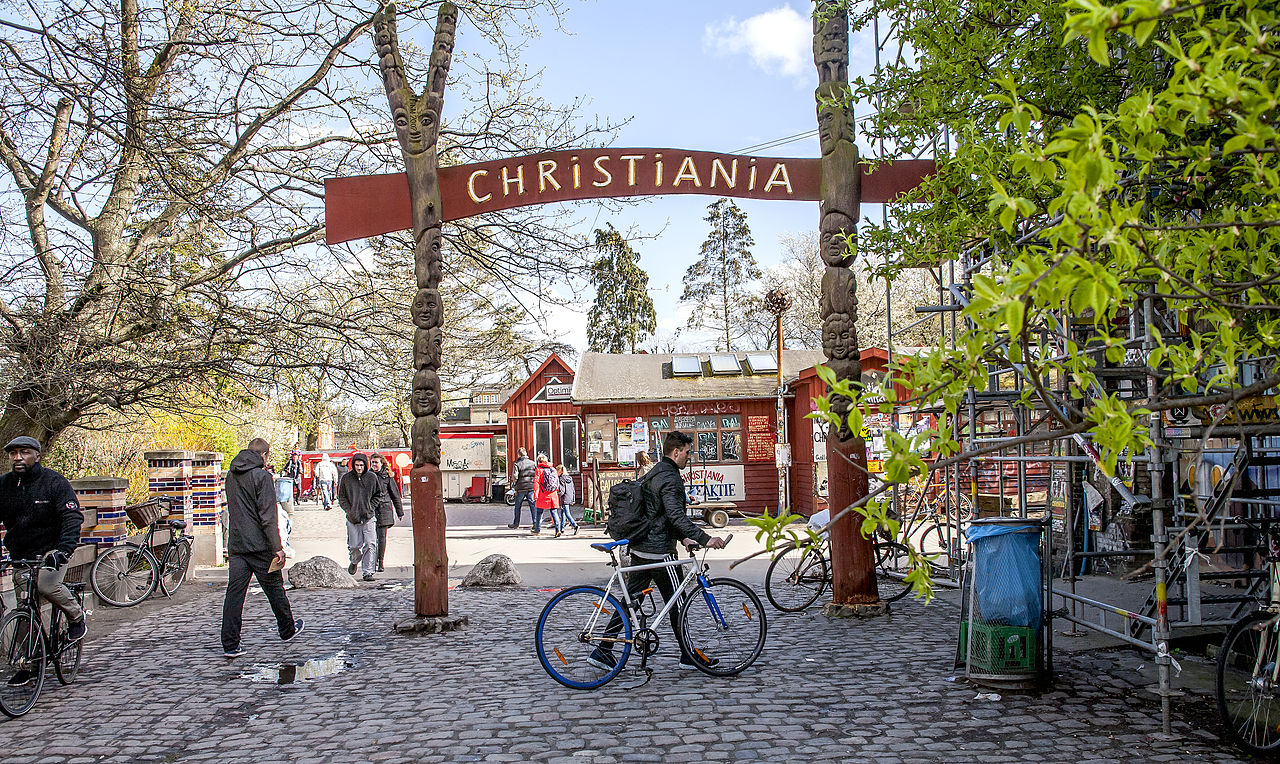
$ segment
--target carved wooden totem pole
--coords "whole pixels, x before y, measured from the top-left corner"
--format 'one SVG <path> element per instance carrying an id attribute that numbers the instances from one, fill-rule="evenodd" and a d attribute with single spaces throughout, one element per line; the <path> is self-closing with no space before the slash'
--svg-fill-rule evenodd
<path id="1" fill-rule="evenodd" d="M 856 231 L 861 195 L 858 153 L 854 141 L 854 121 L 849 99 L 848 71 L 849 51 L 848 16 L 844 2 L 821 0 L 816 5 L 814 19 L 814 58 L 820 80 L 816 93 L 821 160 L 820 254 L 826 267 L 823 274 L 820 313 L 823 320 L 823 346 L 826 362 L 839 379 L 861 380 L 860 351 L 855 327 L 858 303 L 856 281 L 847 244 Z M 828 610 L 839 613 L 878 609 L 872 543 L 860 533 L 858 517 L 852 514 L 835 523 L 830 531 L 833 572 L 833 601 Z M 832 428 L 828 439 L 829 501 L 833 514 L 868 494 L 865 447 L 859 435 L 846 427 Z M 851 403 L 846 397 L 832 396 L 832 408 L 846 417 Z"/>
<path id="2" fill-rule="evenodd" d="M 456 5 L 445 1 L 439 8 L 426 88 L 421 95 L 415 93 L 405 79 L 396 30 L 395 6 L 389 3 L 375 18 L 375 43 L 381 71 L 408 176 L 413 217 L 414 251 L 417 288 L 410 313 L 414 327 L 413 359 L 415 370 L 411 393 L 413 466 L 410 477 L 415 565 L 415 613 L 420 616 L 444 616 L 448 614 L 447 561 L 445 546 L 445 519 L 440 468 L 439 416 L 441 405 L 439 370 L 441 366 L 443 309 L 439 289 L 442 272 L 442 219 L 437 150 L 444 91 L 452 56 L 458 12 Z"/>

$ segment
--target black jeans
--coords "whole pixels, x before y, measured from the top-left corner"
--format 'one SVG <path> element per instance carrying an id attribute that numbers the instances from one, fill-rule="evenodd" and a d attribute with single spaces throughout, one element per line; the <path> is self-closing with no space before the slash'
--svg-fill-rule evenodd
<path id="1" fill-rule="evenodd" d="M 378 546 L 377 553 L 377 567 L 380 569 L 385 568 L 384 564 L 386 549 L 386 543 L 388 531 L 392 526 L 378 524 L 376 528 L 377 542 Z"/>
<path id="2" fill-rule="evenodd" d="M 660 591 L 664 603 L 672 600 L 675 590 L 684 574 L 683 565 L 664 568 L 657 568 L 626 573 L 627 590 L 635 608 L 639 609 L 642 592 L 652 584 Z M 680 607 L 677 603 L 668 614 L 668 622 L 680 651 L 682 660 L 691 661 L 677 630 L 677 623 Z M 634 566 L 673 560 L 675 556 L 667 556 L 661 559 L 651 559 L 638 556 L 632 553 L 629 565 Z M 617 635 L 622 629 L 621 617 L 616 612 L 605 629 L 605 634 L 609 636 Z M 613 643 L 604 643 L 600 648 L 611 652 Z M 633 631 L 639 628 L 639 623 L 632 623 Z"/>
<path id="3" fill-rule="evenodd" d="M 284 590 L 282 571 L 267 573 L 274 555 L 270 552 L 255 553 L 231 554 L 229 560 L 229 573 L 224 605 L 221 632 L 221 639 L 224 650 L 233 650 L 240 645 L 243 607 L 251 578 L 256 578 L 267 598 L 277 621 L 278 633 L 282 639 L 291 637 L 294 631 L 294 620 L 289 601 Z"/>

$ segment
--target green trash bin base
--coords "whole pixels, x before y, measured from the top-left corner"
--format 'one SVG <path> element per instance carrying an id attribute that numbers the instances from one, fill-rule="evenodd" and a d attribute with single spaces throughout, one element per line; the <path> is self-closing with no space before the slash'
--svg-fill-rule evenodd
<path id="1" fill-rule="evenodd" d="M 1033 687 L 1036 683 L 1036 653 L 1037 637 L 1036 628 L 979 622 L 972 623 L 973 643 L 971 649 L 968 644 L 970 622 L 962 620 L 960 632 L 960 657 L 968 660 L 966 676 L 977 683 L 1007 689 L 1021 689 Z"/>

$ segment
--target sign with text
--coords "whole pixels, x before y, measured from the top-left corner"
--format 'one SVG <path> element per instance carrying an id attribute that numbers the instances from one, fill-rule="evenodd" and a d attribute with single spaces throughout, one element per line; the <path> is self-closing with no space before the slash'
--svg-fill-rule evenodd
<path id="1" fill-rule="evenodd" d="M 748 415 L 747 420 L 747 461 L 772 461 L 774 457 L 775 434 L 770 423 L 770 418 L 766 415 L 756 416 Z"/>
<path id="2" fill-rule="evenodd" d="M 743 465 L 714 465 L 710 466 L 695 467 L 685 473 L 686 493 L 700 501 L 745 501 L 745 474 Z"/>
<path id="3" fill-rule="evenodd" d="M 441 469 L 451 471 L 491 471 L 491 451 L 489 438 L 474 438 L 459 437 L 455 438 L 441 438 Z"/>

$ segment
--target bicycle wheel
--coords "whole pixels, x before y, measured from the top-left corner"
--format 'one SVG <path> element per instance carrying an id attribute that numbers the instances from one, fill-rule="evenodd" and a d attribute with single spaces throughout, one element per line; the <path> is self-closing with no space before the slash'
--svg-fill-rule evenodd
<path id="1" fill-rule="evenodd" d="M 82 656 L 82 639 L 69 644 L 66 635 L 68 619 L 60 609 L 53 607 L 50 622 L 51 647 L 55 673 L 60 683 L 64 685 L 71 684 L 77 676 Z"/>
<path id="2" fill-rule="evenodd" d="M 569 688 L 592 689 L 602 686 L 616 676 L 623 668 L 631 651 L 632 625 L 622 606 L 613 596 L 595 586 L 579 586 L 561 591 L 547 604 L 539 618 L 535 637 L 536 649 L 540 663 L 553 679 Z M 612 637 L 605 632 L 613 618 L 620 618 L 620 628 Z M 601 668 L 599 664 L 606 664 L 614 660 L 612 667 Z M 620 642 L 621 652 L 616 649 Z"/>
<path id="3" fill-rule="evenodd" d="M 38 625 L 34 623 L 30 613 L 23 609 L 14 609 L 0 619 L 0 653 L 3 657 L 0 667 L 0 711 L 13 719 L 27 713 L 35 705 L 43 685 L 47 658 L 45 644 Z"/>
<path id="4" fill-rule="evenodd" d="M 1280 627 L 1277 623 L 1277 614 L 1262 610 L 1247 616 L 1236 623 L 1227 634 L 1218 659 L 1216 689 L 1217 704 L 1221 718 L 1235 742 L 1247 751 L 1258 754 L 1274 751 L 1280 746 L 1280 705 L 1277 700 L 1278 672 L 1280 668 Z"/>
<path id="5" fill-rule="evenodd" d="M 91 568 L 90 581 L 91 587 L 97 597 L 108 604 L 118 607 L 126 607 L 138 604 L 153 593 L 159 581 L 159 565 L 150 551 L 140 545 L 126 542 L 109 549 L 98 557 Z"/>
<path id="6" fill-rule="evenodd" d="M 160 567 L 161 573 L 159 583 L 162 592 L 167 596 L 172 596 L 179 588 L 185 579 L 191 556 L 192 543 L 188 538 L 183 538 L 174 544 L 167 547 L 162 559 Z"/>
<path id="7" fill-rule="evenodd" d="M 911 591 L 911 586 L 904 578 L 910 571 L 910 550 L 903 544 L 896 542 L 881 542 L 874 545 L 877 586 L 880 599 L 885 602 L 893 602 L 903 597 Z"/>
<path id="8" fill-rule="evenodd" d="M 811 605 L 821 596 L 830 579 L 828 565 L 820 549 L 811 547 L 801 548 L 792 546 L 782 551 L 771 563 L 766 573 L 765 588 L 767 598 L 774 607 L 783 612 L 799 612 Z"/>
<path id="9" fill-rule="evenodd" d="M 758 596 L 746 585 L 734 579 L 717 578 L 709 580 L 707 588 L 694 589 L 683 598 L 677 620 L 677 629 L 696 668 L 711 676 L 730 676 L 738 674 L 750 666 L 762 651 L 767 633 L 767 620 Z"/>

